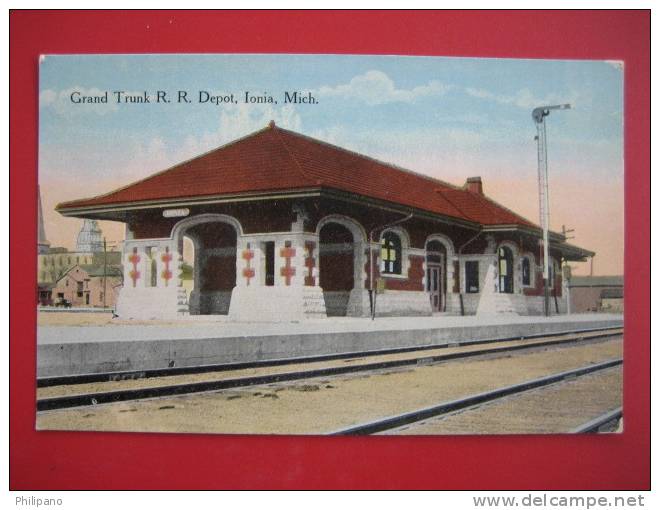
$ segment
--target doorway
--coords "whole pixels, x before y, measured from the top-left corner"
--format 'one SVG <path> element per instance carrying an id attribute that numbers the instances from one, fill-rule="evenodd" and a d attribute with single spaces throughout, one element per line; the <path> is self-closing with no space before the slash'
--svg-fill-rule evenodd
<path id="1" fill-rule="evenodd" d="M 432 310 L 434 312 L 442 312 L 446 311 L 446 248 L 441 242 L 434 240 L 427 243 L 426 250 L 426 263 L 427 267 L 426 278 L 426 290 L 429 294 Z"/>
<path id="2" fill-rule="evenodd" d="M 498 263 L 499 271 L 499 293 L 514 293 L 513 264 L 513 254 L 511 249 L 505 246 L 500 246 L 498 253 L 499 265 Z"/>

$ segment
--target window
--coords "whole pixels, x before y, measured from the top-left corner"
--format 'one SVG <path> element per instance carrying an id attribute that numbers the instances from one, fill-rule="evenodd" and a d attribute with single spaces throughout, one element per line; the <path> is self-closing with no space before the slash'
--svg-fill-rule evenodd
<path id="1" fill-rule="evenodd" d="M 272 240 L 267 242 L 263 243 L 263 249 L 265 258 L 264 263 L 265 263 L 264 268 L 265 279 L 264 282 L 265 286 L 274 286 L 275 270 L 275 244 Z"/>
<path id="2" fill-rule="evenodd" d="M 401 274 L 401 242 L 399 236 L 392 232 L 387 232 L 382 236 L 381 243 L 381 272 L 385 274 Z"/>
<path id="3" fill-rule="evenodd" d="M 521 259 L 522 271 L 522 286 L 531 286 L 531 272 L 530 261 L 529 257 L 524 257 Z"/>
<path id="4" fill-rule="evenodd" d="M 77 282 L 77 295 L 78 297 L 82 297 L 83 295 L 83 282 Z"/>
<path id="5" fill-rule="evenodd" d="M 479 261 L 465 261 L 465 277 L 466 293 L 479 293 Z"/>

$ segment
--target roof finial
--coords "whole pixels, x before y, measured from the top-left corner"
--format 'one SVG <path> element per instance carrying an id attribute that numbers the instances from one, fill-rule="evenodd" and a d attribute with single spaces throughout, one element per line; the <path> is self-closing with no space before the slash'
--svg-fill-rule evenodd
<path id="1" fill-rule="evenodd" d="M 275 128 L 276 125 L 274 120 L 271 119 L 269 123 L 268 122 L 268 127 L 271 129 Z"/>

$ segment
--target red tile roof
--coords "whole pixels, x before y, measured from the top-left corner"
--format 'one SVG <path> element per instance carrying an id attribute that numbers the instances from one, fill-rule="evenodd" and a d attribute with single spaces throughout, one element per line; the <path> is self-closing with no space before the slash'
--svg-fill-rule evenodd
<path id="1" fill-rule="evenodd" d="M 93 208 L 99 206 L 127 205 L 137 202 L 203 197 L 250 192 L 264 192 L 316 188 L 334 189 L 395 203 L 458 219 L 486 225 L 513 225 L 534 226 L 531 222 L 480 194 L 439 181 L 276 126 L 272 122 L 268 127 L 245 137 L 105 195 L 58 204 L 57 210 Z"/>

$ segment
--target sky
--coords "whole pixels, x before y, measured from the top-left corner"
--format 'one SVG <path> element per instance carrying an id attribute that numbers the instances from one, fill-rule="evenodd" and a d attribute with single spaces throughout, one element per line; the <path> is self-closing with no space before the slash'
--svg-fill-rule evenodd
<path id="1" fill-rule="evenodd" d="M 486 195 L 538 223 L 537 156 L 532 108 L 569 102 L 573 109 L 551 113 L 547 120 L 550 214 L 550 228 L 561 232 L 562 225 L 575 230 L 573 243 L 596 252 L 594 274 L 623 274 L 623 64 L 609 61 L 569 61 L 381 56 L 297 55 L 74 55 L 42 57 L 40 64 L 39 178 L 46 232 L 51 245 L 73 248 L 82 220 L 63 217 L 54 211 L 56 203 L 105 193 L 265 127 L 271 119 L 286 128 L 461 186 L 469 176 L 482 176 Z M 123 223 L 99 222 L 109 241 L 120 242 L 124 235 Z M 150 104 L 117 103 L 113 91 L 149 96 Z M 284 104 L 285 91 L 313 95 L 317 104 Z M 217 97 L 234 94 L 235 103 L 198 102 L 200 90 Z M 103 95 L 108 90 L 108 103 L 73 103 L 72 97 Z M 278 103 L 244 103 L 245 94 L 270 97 Z M 574 265 L 576 274 L 589 274 L 589 263 Z M 170 102 L 155 103 L 158 90 L 165 91 Z M 186 91 L 191 102 L 177 102 L 178 91 Z"/>

